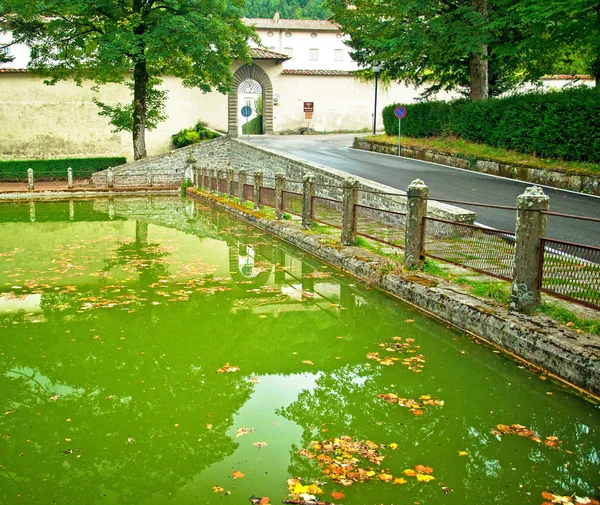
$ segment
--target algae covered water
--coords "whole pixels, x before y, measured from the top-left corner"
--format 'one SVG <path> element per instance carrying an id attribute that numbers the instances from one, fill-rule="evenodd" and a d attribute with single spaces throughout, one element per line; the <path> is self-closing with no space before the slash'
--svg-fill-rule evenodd
<path id="1" fill-rule="evenodd" d="M 454 330 L 320 262 L 313 257 L 207 206 L 168 197 L 0 205 L 0 504 L 218 504 L 320 502 L 355 505 L 380 504 L 530 504 L 574 502 L 593 503 L 600 492 L 600 421 L 598 407 L 569 389 Z"/>

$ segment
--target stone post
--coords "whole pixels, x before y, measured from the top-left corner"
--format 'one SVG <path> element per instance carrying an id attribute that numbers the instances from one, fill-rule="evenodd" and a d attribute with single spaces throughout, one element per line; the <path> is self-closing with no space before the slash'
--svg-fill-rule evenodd
<path id="1" fill-rule="evenodd" d="M 32 222 L 32 223 L 36 221 L 36 206 L 34 201 L 29 201 L 29 210 L 30 222 Z"/>
<path id="2" fill-rule="evenodd" d="M 343 184 L 342 223 L 341 244 L 347 246 L 354 245 L 356 238 L 356 205 L 358 202 L 358 181 L 352 178 L 347 178 Z"/>
<path id="3" fill-rule="evenodd" d="M 28 190 L 33 190 L 34 188 L 34 177 L 33 170 L 34 169 L 30 168 L 27 170 Z"/>
<path id="4" fill-rule="evenodd" d="M 262 171 L 255 171 L 253 175 L 254 185 L 254 208 L 258 210 L 262 209 L 263 207 L 260 202 L 260 189 L 263 185 L 264 181 L 264 175 Z"/>
<path id="5" fill-rule="evenodd" d="M 73 200 L 69 200 L 68 202 L 69 220 L 72 221 L 74 220 L 75 214 L 75 209 L 74 202 Z"/>
<path id="6" fill-rule="evenodd" d="M 114 171 L 112 167 L 109 167 L 107 170 L 107 187 L 109 188 L 113 188 L 114 186 Z"/>
<path id="7" fill-rule="evenodd" d="M 187 164 L 189 165 L 185 168 L 184 175 L 184 182 L 192 182 L 193 176 L 191 165 Z"/>
<path id="8" fill-rule="evenodd" d="M 217 195 L 222 194 L 221 189 L 221 181 L 224 177 L 224 172 L 222 169 L 218 169 L 217 171 L 216 169 L 217 188 Z"/>
<path id="9" fill-rule="evenodd" d="M 275 174 L 275 213 L 276 219 L 282 219 L 283 215 L 283 193 L 285 190 L 285 176 L 284 172 L 279 172 Z"/>
<path id="10" fill-rule="evenodd" d="M 238 172 L 238 191 L 239 203 L 241 204 L 245 203 L 244 191 L 244 187 L 246 183 L 247 176 L 247 172 L 246 169 L 240 169 Z"/>
<path id="11" fill-rule="evenodd" d="M 146 181 L 147 187 L 152 187 L 153 185 L 153 173 L 151 168 L 149 168 L 146 173 Z"/>
<path id="12" fill-rule="evenodd" d="M 201 166 L 199 170 L 199 188 L 204 190 L 208 189 L 205 186 L 204 179 L 206 174 L 206 170 L 204 166 Z"/>
<path id="13" fill-rule="evenodd" d="M 67 170 L 67 181 L 68 189 L 73 189 L 74 186 L 73 181 L 73 171 L 71 167 L 70 166 Z"/>
<path id="14" fill-rule="evenodd" d="M 302 221 L 302 225 L 305 230 L 311 227 L 313 218 L 313 198 L 315 194 L 315 184 L 314 177 L 312 174 L 308 174 L 303 177 L 303 198 Z"/>
<path id="15" fill-rule="evenodd" d="M 423 264 L 422 254 L 423 252 L 423 221 L 427 214 L 427 201 L 429 189 L 422 180 L 416 179 L 407 187 L 407 197 L 408 211 L 406 219 L 405 244 L 405 252 L 404 263 L 406 267 L 413 268 L 422 268 Z"/>
<path id="16" fill-rule="evenodd" d="M 233 193 L 233 187 L 234 169 L 230 167 L 226 169 L 226 178 L 227 194 L 229 198 L 233 198 L 235 196 Z"/>
<path id="17" fill-rule="evenodd" d="M 546 227 L 546 215 L 541 212 L 549 209 L 549 199 L 540 187 L 529 187 L 517 199 L 516 243 L 515 248 L 513 281 L 512 286 L 510 308 L 521 312 L 532 313 L 540 303 L 540 296 L 539 259 L 541 243 L 541 238 L 545 235 Z"/>

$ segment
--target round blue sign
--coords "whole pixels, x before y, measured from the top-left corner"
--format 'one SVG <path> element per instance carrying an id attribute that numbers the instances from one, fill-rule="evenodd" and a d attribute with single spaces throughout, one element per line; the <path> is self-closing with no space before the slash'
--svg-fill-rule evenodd
<path id="1" fill-rule="evenodd" d="M 399 106 L 395 108 L 394 113 L 397 118 L 400 119 L 404 118 L 406 115 L 406 111 L 405 107 Z"/>
<path id="2" fill-rule="evenodd" d="M 252 108 L 249 106 L 244 106 L 243 108 L 242 106 L 241 112 L 242 116 L 248 118 L 246 117 L 250 117 L 252 114 Z"/>

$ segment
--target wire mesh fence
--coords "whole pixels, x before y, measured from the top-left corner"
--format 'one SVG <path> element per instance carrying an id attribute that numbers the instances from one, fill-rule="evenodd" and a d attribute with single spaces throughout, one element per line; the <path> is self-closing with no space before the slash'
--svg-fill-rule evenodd
<path id="1" fill-rule="evenodd" d="M 283 211 L 290 214 L 297 215 L 302 215 L 303 203 L 303 194 L 294 192 L 283 191 L 282 198 L 283 202 Z"/>
<path id="2" fill-rule="evenodd" d="M 210 182 L 211 186 L 211 190 L 215 193 L 218 189 L 218 183 L 217 178 L 213 177 L 212 176 Z"/>
<path id="3" fill-rule="evenodd" d="M 275 191 L 273 188 L 261 187 L 259 190 L 259 203 L 264 206 L 275 207 Z"/>
<path id="4" fill-rule="evenodd" d="M 219 182 L 219 192 L 222 193 L 227 193 L 227 179 L 220 179 Z"/>
<path id="5" fill-rule="evenodd" d="M 548 239 L 542 239 L 541 244 L 539 269 L 540 267 L 541 290 L 561 297 L 573 299 L 590 306 L 600 307 L 600 248 L 556 240 Z"/>
<path id="6" fill-rule="evenodd" d="M 238 196 L 239 194 L 239 183 L 236 181 L 232 181 L 231 186 L 232 193 L 234 197 Z"/>
<path id="7" fill-rule="evenodd" d="M 343 211 L 341 201 L 322 197 L 312 196 L 312 219 L 318 222 L 335 227 L 341 228 L 343 219 L 342 215 Z"/>
<path id="8" fill-rule="evenodd" d="M 254 201 L 254 185 L 244 184 L 244 199 L 248 201 Z"/>
<path id="9" fill-rule="evenodd" d="M 515 237 L 514 233 L 428 217 L 424 219 L 424 235 L 423 246 L 425 255 L 434 258 L 439 259 L 475 270 L 502 279 L 511 280 L 513 275 L 514 263 Z"/>
<path id="10" fill-rule="evenodd" d="M 406 221 L 406 214 L 398 212 L 379 209 L 361 205 L 355 205 L 355 221 L 357 234 L 374 240 L 394 246 L 404 248 Z"/>
<path id="11" fill-rule="evenodd" d="M 210 186 L 210 178 L 207 176 L 203 176 L 203 187 L 205 188 L 209 188 Z"/>

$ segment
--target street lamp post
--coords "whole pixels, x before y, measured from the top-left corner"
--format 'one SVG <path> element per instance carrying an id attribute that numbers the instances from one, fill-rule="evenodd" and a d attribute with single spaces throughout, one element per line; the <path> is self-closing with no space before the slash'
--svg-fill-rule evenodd
<path id="1" fill-rule="evenodd" d="M 375 75 L 375 93 L 374 104 L 373 127 L 373 136 L 377 135 L 376 134 L 377 112 L 377 104 L 378 82 L 378 76 L 382 68 L 382 66 L 378 64 L 373 67 L 373 71 Z"/>

